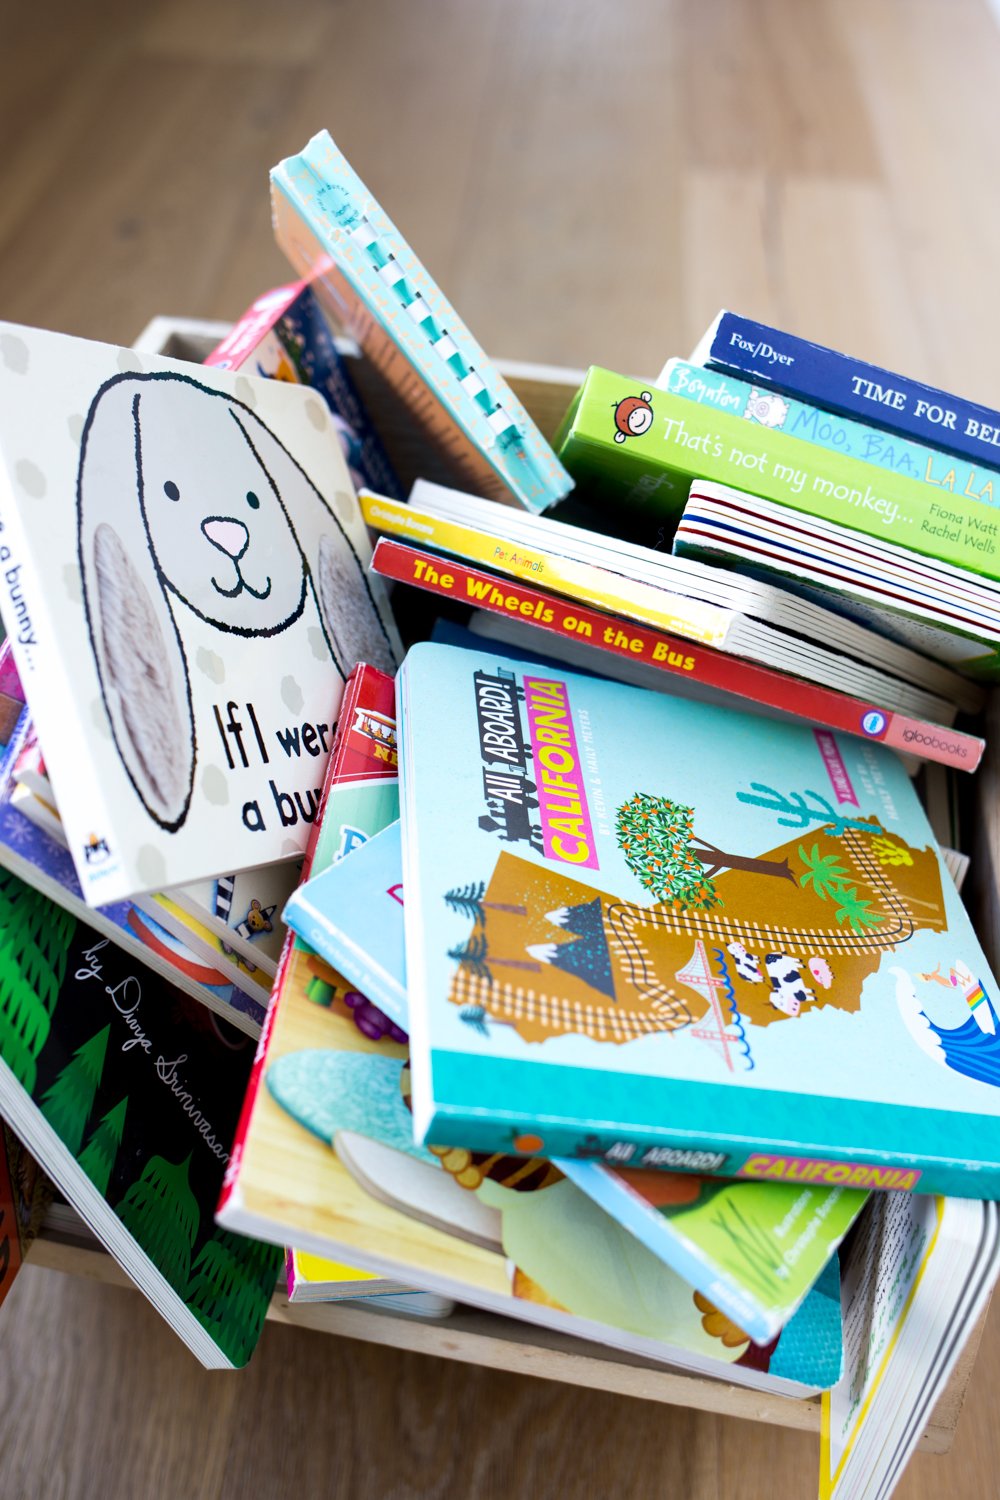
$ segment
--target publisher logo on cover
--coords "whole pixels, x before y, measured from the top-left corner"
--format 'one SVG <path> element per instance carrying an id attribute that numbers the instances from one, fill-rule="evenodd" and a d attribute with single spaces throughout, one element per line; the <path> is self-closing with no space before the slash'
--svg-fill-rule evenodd
<path id="1" fill-rule="evenodd" d="M 884 732 L 887 722 L 886 715 L 879 711 L 873 710 L 866 713 L 861 720 L 861 726 L 864 732 L 871 736 L 879 736 Z"/>

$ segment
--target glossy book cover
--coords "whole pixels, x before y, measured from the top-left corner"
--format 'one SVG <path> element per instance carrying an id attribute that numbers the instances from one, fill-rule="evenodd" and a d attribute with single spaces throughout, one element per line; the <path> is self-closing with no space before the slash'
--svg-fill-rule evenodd
<path id="1" fill-rule="evenodd" d="M 401 649 L 383 586 L 366 572 L 371 549 L 329 410 L 316 392 L 284 382 L 213 369 L 5 323 L 0 329 L 0 606 L 84 895 L 91 906 L 302 855 L 316 814 L 344 682 L 359 659 L 391 669 Z"/>
<path id="2" fill-rule="evenodd" d="M 1000 1057 L 995 984 L 902 764 L 893 753 L 855 739 L 447 646 L 422 644 L 410 651 L 399 677 L 406 940 L 416 1139 L 477 1149 L 594 1157 L 622 1167 L 654 1166 L 776 1181 L 988 1195 L 1000 1186 Z"/>

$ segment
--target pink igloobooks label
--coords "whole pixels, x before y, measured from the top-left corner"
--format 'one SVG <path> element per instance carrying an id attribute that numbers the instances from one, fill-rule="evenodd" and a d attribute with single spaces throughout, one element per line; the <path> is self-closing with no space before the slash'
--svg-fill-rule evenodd
<path id="1" fill-rule="evenodd" d="M 545 854 L 549 858 L 581 868 L 598 869 L 599 865 L 570 708 L 566 683 L 556 679 L 538 679 L 526 677 L 524 681 L 526 710 L 533 755 Z"/>
<path id="2" fill-rule="evenodd" d="M 968 770 L 973 770 L 981 758 L 982 742 L 974 737 L 925 722 L 893 714 L 889 720 L 883 742 L 891 747 Z"/>

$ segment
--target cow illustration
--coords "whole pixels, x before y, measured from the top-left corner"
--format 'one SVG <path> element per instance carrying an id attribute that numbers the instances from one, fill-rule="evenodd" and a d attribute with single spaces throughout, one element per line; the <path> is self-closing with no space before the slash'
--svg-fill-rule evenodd
<path id="1" fill-rule="evenodd" d="M 803 1004 L 815 1000 L 815 995 L 805 984 L 793 958 L 783 953 L 765 954 L 764 964 L 771 986 L 770 1004 L 781 1013 L 791 1016 L 798 1015 Z"/>

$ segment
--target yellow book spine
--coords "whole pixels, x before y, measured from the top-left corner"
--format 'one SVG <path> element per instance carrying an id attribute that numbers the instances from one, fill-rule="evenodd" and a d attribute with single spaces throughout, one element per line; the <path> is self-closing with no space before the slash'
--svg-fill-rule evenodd
<path id="1" fill-rule="evenodd" d="M 516 545 L 497 535 L 457 523 L 445 521 L 415 507 L 364 491 L 359 496 L 365 522 L 375 530 L 421 543 L 511 577 L 530 582 L 558 594 L 702 644 L 724 648 L 733 611 L 689 598 L 541 548 Z"/>

